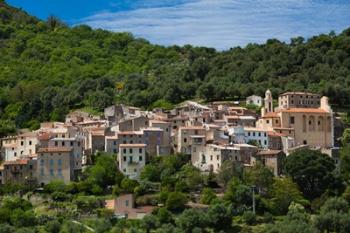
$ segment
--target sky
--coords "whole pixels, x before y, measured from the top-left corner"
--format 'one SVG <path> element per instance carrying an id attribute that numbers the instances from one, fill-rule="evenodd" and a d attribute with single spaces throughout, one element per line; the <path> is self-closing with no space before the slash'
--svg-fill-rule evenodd
<path id="1" fill-rule="evenodd" d="M 50 15 L 55 15 L 71 26 L 82 24 L 87 24 L 94 28 L 101 28 L 118 32 L 131 32 L 134 36 L 144 38 L 153 43 L 164 45 L 181 45 L 190 44 L 196 46 L 202 46 L 213 47 L 219 50 L 225 50 L 237 46 L 245 46 L 250 43 L 264 43 L 267 39 L 274 38 L 284 41 L 289 42 L 292 37 L 302 36 L 306 38 L 323 33 L 328 33 L 332 31 L 339 33 L 350 26 L 350 0 L 6 0 L 9 4 L 23 9 L 29 13 L 45 20 Z"/>

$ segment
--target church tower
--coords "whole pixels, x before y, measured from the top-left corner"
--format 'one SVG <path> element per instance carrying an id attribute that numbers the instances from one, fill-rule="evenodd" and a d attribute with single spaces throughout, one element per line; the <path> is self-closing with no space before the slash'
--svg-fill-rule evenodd
<path id="1" fill-rule="evenodd" d="M 270 90 L 267 90 L 265 94 L 264 104 L 264 108 L 262 108 L 262 115 L 263 117 L 266 113 L 273 112 L 273 101 L 272 94 Z"/>

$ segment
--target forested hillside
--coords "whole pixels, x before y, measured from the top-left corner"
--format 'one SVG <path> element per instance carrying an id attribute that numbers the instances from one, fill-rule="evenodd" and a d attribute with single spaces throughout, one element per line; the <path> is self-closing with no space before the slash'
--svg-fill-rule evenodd
<path id="1" fill-rule="evenodd" d="M 20 10 L 11 7 L 0 1 L 0 136 L 10 132 L 16 127 L 35 127 L 40 121 L 51 120 L 58 120 L 71 109 L 86 107 L 100 110 L 114 102 L 122 102 L 146 108 L 170 103 L 174 104 L 187 99 L 198 98 L 206 100 L 236 99 L 245 97 L 253 93 L 262 95 L 266 88 L 270 88 L 275 96 L 282 91 L 293 90 L 307 90 L 324 94 L 330 96 L 332 103 L 341 105 L 350 104 L 350 28 L 339 34 L 320 35 L 306 40 L 300 37 L 291 39 L 289 44 L 272 39 L 261 45 L 251 44 L 244 48 L 236 47 L 227 51 L 219 52 L 209 48 L 187 46 L 181 47 L 177 46 L 167 47 L 150 44 L 147 40 L 135 38 L 130 33 L 114 33 L 100 29 L 94 30 L 85 25 L 69 27 L 52 16 L 45 22 L 32 17 Z"/>

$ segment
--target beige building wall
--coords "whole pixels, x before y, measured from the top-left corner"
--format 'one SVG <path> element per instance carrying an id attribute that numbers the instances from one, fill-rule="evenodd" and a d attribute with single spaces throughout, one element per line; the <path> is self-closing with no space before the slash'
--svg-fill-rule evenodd
<path id="1" fill-rule="evenodd" d="M 188 126 L 186 127 L 180 127 L 178 131 L 177 140 L 177 146 L 176 148 L 178 153 L 190 154 L 191 152 L 191 147 L 192 143 L 191 136 L 200 135 L 206 136 L 206 131 L 204 127 L 200 126 Z"/>
<path id="2" fill-rule="evenodd" d="M 118 156 L 118 167 L 121 172 L 125 175 L 131 179 L 133 179 L 138 180 L 140 176 L 141 171 L 145 165 L 146 155 L 146 144 L 120 144 Z"/>
<path id="3" fill-rule="evenodd" d="M 284 110 L 279 114 L 281 115 L 282 127 L 289 128 L 294 128 L 295 142 L 296 146 L 300 145 L 305 144 L 318 147 L 327 148 L 332 147 L 332 125 L 331 114 L 321 109 L 311 109 L 307 111 L 306 109 L 294 109 L 290 110 Z"/>
<path id="4" fill-rule="evenodd" d="M 61 180 L 67 183 L 74 179 L 74 171 L 72 165 L 74 162 L 72 152 L 72 148 L 41 148 L 38 152 L 37 176 L 38 184 L 46 184 L 54 180 Z"/>

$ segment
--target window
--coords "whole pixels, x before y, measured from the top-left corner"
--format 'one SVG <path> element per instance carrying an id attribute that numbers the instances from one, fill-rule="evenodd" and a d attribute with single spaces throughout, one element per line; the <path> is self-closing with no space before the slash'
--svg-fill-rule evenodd
<path id="1" fill-rule="evenodd" d="M 141 156 L 139 156 L 139 161 L 142 161 L 143 159 L 143 157 Z"/>
<path id="2" fill-rule="evenodd" d="M 126 200 L 125 202 L 125 206 L 129 206 L 129 200 Z"/>
<path id="3" fill-rule="evenodd" d="M 261 132 L 259 132 L 258 134 L 259 138 L 261 136 Z"/>
<path id="4" fill-rule="evenodd" d="M 117 149 L 113 149 L 113 153 L 117 153 Z"/>
<path id="5" fill-rule="evenodd" d="M 290 124 L 295 124 L 295 119 L 293 115 L 291 118 L 290 116 Z"/>
<path id="6" fill-rule="evenodd" d="M 126 158 L 127 160 L 126 156 L 123 156 L 123 161 L 126 162 Z"/>
<path id="7" fill-rule="evenodd" d="M 63 140 L 62 142 L 62 146 L 65 146 L 65 142 Z"/>
<path id="8" fill-rule="evenodd" d="M 17 155 L 17 152 L 14 152 L 14 157 L 18 156 Z"/>
<path id="9" fill-rule="evenodd" d="M 142 151 L 142 148 L 139 148 L 139 153 L 142 153 L 143 149 Z"/>
<path id="10" fill-rule="evenodd" d="M 58 146 L 58 142 L 56 140 L 55 142 L 55 146 Z"/>
<path id="11" fill-rule="evenodd" d="M 41 168 L 40 173 L 43 177 L 44 174 L 44 168 Z"/>
<path id="12" fill-rule="evenodd" d="M 269 124 L 269 120 L 266 120 L 266 123 Z"/>
<path id="13" fill-rule="evenodd" d="M 74 144 L 74 142 L 72 140 L 70 143 L 70 146 L 73 146 Z"/>
<path id="14" fill-rule="evenodd" d="M 124 155 L 126 153 L 126 149 L 124 147 L 123 151 Z"/>
<path id="15" fill-rule="evenodd" d="M 50 166 L 53 166 L 54 164 L 54 160 L 52 159 L 50 159 Z"/>
<path id="16" fill-rule="evenodd" d="M 40 165 L 43 166 L 44 166 L 44 160 L 42 158 L 40 161 Z"/>
<path id="17" fill-rule="evenodd" d="M 62 166 L 62 159 L 58 159 L 58 166 Z"/>
<path id="18" fill-rule="evenodd" d="M 135 167 L 134 170 L 135 174 L 137 171 L 137 169 Z"/>
<path id="19" fill-rule="evenodd" d="M 217 160 L 219 160 L 219 155 L 217 155 Z"/>
<path id="20" fill-rule="evenodd" d="M 133 149 L 131 147 L 129 150 L 129 153 L 133 153 Z"/>
<path id="21" fill-rule="evenodd" d="M 60 167 L 58 170 L 58 175 L 62 175 L 62 169 Z"/>
<path id="22" fill-rule="evenodd" d="M 132 163 L 133 161 L 133 157 L 131 155 L 129 158 L 129 162 Z"/>
<path id="23" fill-rule="evenodd" d="M 307 145 L 307 140 L 304 140 L 303 143 L 305 145 Z"/>
<path id="24" fill-rule="evenodd" d="M 25 145 L 24 144 L 23 140 L 22 142 L 21 140 L 21 146 Z"/>
<path id="25" fill-rule="evenodd" d="M 187 138 L 184 138 L 184 143 L 188 142 L 187 141 Z"/>
<path id="26" fill-rule="evenodd" d="M 253 132 L 253 136 L 255 137 L 255 132 Z"/>
<path id="27" fill-rule="evenodd" d="M 29 141 L 29 145 L 32 145 L 32 141 Z"/>
<path id="28" fill-rule="evenodd" d="M 210 158 L 211 162 L 213 159 L 213 155 L 211 155 Z"/>
<path id="29" fill-rule="evenodd" d="M 250 136 L 250 132 L 248 132 L 248 136 Z"/>
<path id="30" fill-rule="evenodd" d="M 266 138 L 267 135 L 265 131 L 264 135 Z"/>
<path id="31" fill-rule="evenodd" d="M 52 169 L 50 169 L 50 175 L 53 176 L 54 176 L 54 170 Z"/>
<path id="32" fill-rule="evenodd" d="M 195 135 L 198 135 L 198 130 L 196 130 L 194 131 Z"/>
<path id="33" fill-rule="evenodd" d="M 264 140 L 264 145 L 267 145 L 267 140 Z"/>
<path id="34" fill-rule="evenodd" d="M 123 172 L 126 172 L 126 169 L 124 167 Z"/>

